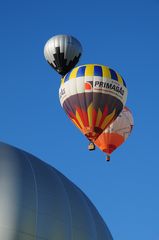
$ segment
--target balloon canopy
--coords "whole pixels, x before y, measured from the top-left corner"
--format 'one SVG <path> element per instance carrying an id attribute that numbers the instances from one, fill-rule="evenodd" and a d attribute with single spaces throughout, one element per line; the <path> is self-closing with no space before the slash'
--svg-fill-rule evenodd
<path id="1" fill-rule="evenodd" d="M 86 64 L 75 68 L 67 74 L 65 76 L 61 81 L 61 85 L 59 91 L 59 96 L 61 105 L 68 116 L 71 120 L 81 131 L 90 141 L 94 142 L 97 138 L 110 123 L 116 119 L 119 114 L 122 110 L 125 104 L 127 96 L 127 90 L 125 82 L 121 76 L 117 72 L 110 68 L 102 65 L 96 64 Z"/>
<path id="2" fill-rule="evenodd" d="M 72 36 L 66 35 L 57 35 L 48 40 L 45 45 L 44 50 L 44 55 L 47 61 L 59 74 L 64 75 L 67 73 L 77 64 L 82 53 L 82 47 L 80 43 L 77 39 Z"/>
<path id="3" fill-rule="evenodd" d="M 44 240 L 75 240 L 79 239 L 84 240 L 112 240 L 111 234 L 99 213 L 95 207 L 82 191 L 57 170 L 49 165 L 30 154 L 24 151 L 8 145 L 0 143 L 0 226 L 0 239 L 3 240 L 37 240 L 35 239 Z"/>
<path id="4" fill-rule="evenodd" d="M 104 152 L 108 154 L 108 161 L 109 159 L 109 155 L 123 143 L 124 143 L 130 134 L 134 125 L 133 117 L 131 111 L 127 108 L 129 107 L 124 107 L 122 111 L 115 121 L 109 125 L 109 127 L 105 129 L 101 135 L 99 136 L 95 142 L 95 145 L 101 149 Z"/>

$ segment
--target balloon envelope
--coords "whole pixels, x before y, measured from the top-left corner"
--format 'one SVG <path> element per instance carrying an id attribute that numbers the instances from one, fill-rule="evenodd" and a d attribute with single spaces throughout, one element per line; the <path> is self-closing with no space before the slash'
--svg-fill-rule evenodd
<path id="1" fill-rule="evenodd" d="M 113 70 L 105 66 L 96 64 L 87 64 L 75 68 L 67 74 L 62 80 L 59 92 L 60 101 L 63 108 L 66 113 L 72 121 L 90 141 L 94 141 L 112 121 L 116 119 L 116 118 L 122 110 L 125 104 L 127 96 L 127 90 L 125 82 L 119 74 Z"/>
<path id="2" fill-rule="evenodd" d="M 71 36 L 67 35 L 57 35 L 48 40 L 45 45 L 44 50 L 44 55 L 47 61 L 59 74 L 64 75 L 72 69 L 77 63 L 78 62 L 82 52 L 82 47 L 79 41 L 75 38 Z"/>
<path id="3" fill-rule="evenodd" d="M 132 130 L 134 123 L 133 117 L 131 111 L 126 107 L 124 107 L 122 111 L 115 121 L 109 125 L 109 127 L 105 129 L 101 135 L 99 136 L 95 142 L 96 146 L 100 148 L 101 150 L 109 155 L 117 148 L 123 143 L 124 143 L 130 134 Z"/>
<path id="4" fill-rule="evenodd" d="M 82 191 L 57 170 L 49 165 L 30 154 L 14 147 L 1 143 L 0 144 L 0 239 L 4 240 L 71 240 L 112 240 L 111 234 L 97 210 L 91 202 Z"/>

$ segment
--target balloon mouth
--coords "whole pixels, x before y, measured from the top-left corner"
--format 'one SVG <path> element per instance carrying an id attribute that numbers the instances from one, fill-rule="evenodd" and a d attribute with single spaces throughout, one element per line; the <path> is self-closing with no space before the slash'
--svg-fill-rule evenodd
<path id="1" fill-rule="evenodd" d="M 54 69 L 58 72 L 58 73 L 64 77 L 72 68 L 73 67 L 70 68 L 66 66 L 67 67 L 59 67 Z"/>
<path id="2" fill-rule="evenodd" d="M 86 137 L 92 142 L 96 142 L 95 141 L 98 137 L 103 131 L 101 128 L 97 127 L 88 127 L 84 129 L 83 132 Z"/>
<path id="3" fill-rule="evenodd" d="M 117 147 L 116 146 L 112 144 L 108 144 L 107 148 L 104 148 L 102 151 L 108 154 L 111 154 Z"/>
<path id="4" fill-rule="evenodd" d="M 58 67 L 57 72 L 62 75 L 65 75 L 67 72 L 61 67 L 62 68 Z"/>
<path id="5" fill-rule="evenodd" d="M 103 131 L 104 130 L 98 127 L 94 127 L 94 131 L 99 134 L 101 134 Z"/>
<path id="6" fill-rule="evenodd" d="M 47 61 L 49 65 L 57 71 L 60 75 L 65 76 L 68 72 L 70 70 L 67 70 L 63 67 L 55 66 L 51 63 L 48 61 Z"/>

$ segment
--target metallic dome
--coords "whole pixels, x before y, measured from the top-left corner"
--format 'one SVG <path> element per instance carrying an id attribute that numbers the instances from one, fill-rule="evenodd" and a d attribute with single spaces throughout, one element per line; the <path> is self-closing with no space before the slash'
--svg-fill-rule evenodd
<path id="1" fill-rule="evenodd" d="M 24 151 L 3 143 L 0 143 L 0 239 L 7 240 L 112 240 L 111 234 L 103 220 L 94 206 L 82 191 L 57 170 L 49 165 L 30 154 Z"/>

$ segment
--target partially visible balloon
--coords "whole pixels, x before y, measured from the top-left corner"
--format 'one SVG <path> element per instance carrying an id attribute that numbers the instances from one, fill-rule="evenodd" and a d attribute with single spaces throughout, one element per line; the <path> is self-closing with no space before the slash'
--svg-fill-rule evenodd
<path id="1" fill-rule="evenodd" d="M 107 159 L 109 162 L 110 158 L 110 154 L 123 143 L 127 139 L 131 132 L 134 125 L 134 122 L 132 114 L 130 110 L 126 107 L 124 107 L 122 111 L 115 121 L 109 125 L 109 127 L 105 129 L 101 135 L 99 136 L 95 142 L 95 145 L 101 149 L 101 150 L 107 154 Z"/>
<path id="2" fill-rule="evenodd" d="M 44 50 L 44 55 L 48 63 L 60 74 L 64 76 L 67 73 L 77 64 L 81 55 L 82 51 L 82 47 L 79 41 L 75 38 L 71 36 L 67 35 L 57 35 L 48 40 L 45 45 Z"/>
<path id="3" fill-rule="evenodd" d="M 118 73 L 111 69 L 107 67 L 102 65 L 92 64 L 87 64 L 75 68 L 67 74 L 62 80 L 59 92 L 60 101 L 63 108 L 66 113 L 71 120 L 91 142 L 94 142 L 96 139 L 111 122 L 114 121 L 122 110 L 125 104 L 127 96 L 127 90 L 126 85 L 122 77 Z"/>
<path id="4" fill-rule="evenodd" d="M 60 172 L 46 163 L 34 156 L 24 151 L 0 142 L 0 239 L 3 240 L 81 240 L 113 240 L 112 236 L 106 224 L 93 204 L 81 190 Z"/>

